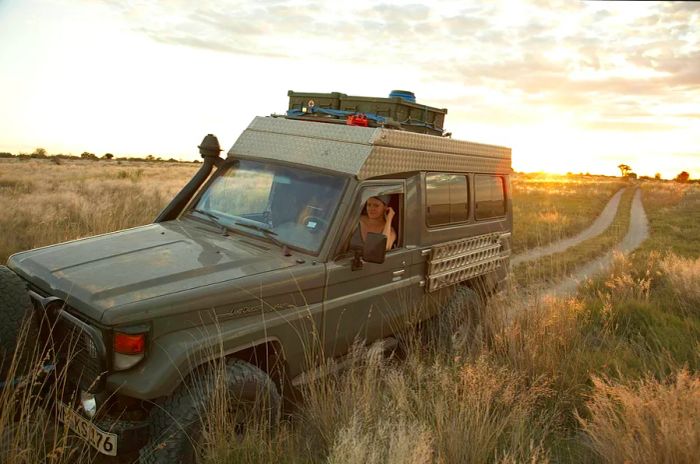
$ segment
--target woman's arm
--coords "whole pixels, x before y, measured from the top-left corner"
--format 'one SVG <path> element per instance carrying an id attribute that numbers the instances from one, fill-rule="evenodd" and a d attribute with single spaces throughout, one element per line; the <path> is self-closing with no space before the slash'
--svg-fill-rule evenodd
<path id="1" fill-rule="evenodd" d="M 387 251 L 392 248 L 396 239 L 396 233 L 392 226 L 392 220 L 395 214 L 393 208 L 388 207 L 386 211 L 385 218 L 385 224 L 382 233 L 387 237 L 386 248 Z"/>

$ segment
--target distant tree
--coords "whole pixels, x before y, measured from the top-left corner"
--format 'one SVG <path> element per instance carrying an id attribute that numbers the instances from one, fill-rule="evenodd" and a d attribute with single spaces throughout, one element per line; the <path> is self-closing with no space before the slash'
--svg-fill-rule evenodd
<path id="1" fill-rule="evenodd" d="M 145 159 L 148 161 L 156 161 L 156 157 L 153 155 L 150 154 L 145 157 Z"/>
<path id="2" fill-rule="evenodd" d="M 11 158 L 15 156 L 11 153 L 7 152 L 0 152 L 0 158 Z"/>
<path id="3" fill-rule="evenodd" d="M 690 179 L 690 175 L 687 171 L 683 171 L 677 175 L 674 180 L 677 182 L 683 183 L 687 183 Z"/>
<path id="4" fill-rule="evenodd" d="M 657 172 L 654 176 L 654 179 L 659 180 L 661 180 L 661 174 Z"/>
<path id="5" fill-rule="evenodd" d="M 93 160 L 98 160 L 98 158 L 94 153 L 84 152 L 80 155 L 81 160 L 82 159 Z"/>
<path id="6" fill-rule="evenodd" d="M 47 158 L 47 153 L 46 149 L 42 148 L 36 148 L 34 151 L 30 156 L 33 158 L 39 158 L 44 159 L 42 158 Z"/>
<path id="7" fill-rule="evenodd" d="M 114 155 L 110 153 L 105 153 L 102 157 L 102 159 L 109 160 L 113 159 L 114 157 Z"/>
<path id="8" fill-rule="evenodd" d="M 633 179 L 637 179 L 638 177 L 638 175 L 636 173 L 632 172 L 628 172 L 626 175 L 627 178 Z"/>
<path id="9" fill-rule="evenodd" d="M 621 164 L 617 166 L 620 170 L 621 172 L 621 177 L 626 177 L 629 172 L 631 172 L 631 168 L 629 165 L 623 164 Z"/>

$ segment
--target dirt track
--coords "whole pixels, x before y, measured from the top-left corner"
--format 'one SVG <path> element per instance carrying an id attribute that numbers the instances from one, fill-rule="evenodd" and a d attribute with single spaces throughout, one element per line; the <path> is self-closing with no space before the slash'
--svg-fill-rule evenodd
<path id="1" fill-rule="evenodd" d="M 603 256 L 584 265 L 571 275 L 552 287 L 545 290 L 544 294 L 559 297 L 568 295 L 573 293 L 581 282 L 608 268 L 612 262 L 614 252 L 619 252 L 627 254 L 633 251 L 641 245 L 648 236 L 648 222 L 644 208 L 641 199 L 641 190 L 637 189 L 634 196 L 631 206 L 630 221 L 628 232 L 621 242 Z"/>
<path id="2" fill-rule="evenodd" d="M 638 248 L 649 235 L 649 227 L 641 196 L 641 190 L 637 189 L 632 200 L 629 229 L 623 240 L 604 255 L 582 266 L 578 270 L 555 285 L 542 289 L 538 293 L 540 297 L 551 296 L 561 297 L 574 293 L 581 282 L 608 268 L 612 262 L 614 252 L 620 252 L 626 255 Z M 513 258 L 510 263 L 530 261 L 563 250 L 581 242 L 587 238 L 594 237 L 604 231 L 614 218 L 622 193 L 621 189 L 610 200 L 593 225 L 575 237 L 558 242 L 546 247 L 542 247 L 531 250 L 527 253 Z M 588 233 L 599 220 L 603 223 L 608 220 L 606 227 L 592 235 L 586 235 L 586 238 L 576 241 L 581 236 Z M 601 220 L 601 216 L 613 214 L 609 219 Z"/>
<path id="3" fill-rule="evenodd" d="M 515 266 L 520 263 L 535 260 L 545 256 L 563 251 L 584 241 L 599 235 L 607 229 L 615 218 L 619 205 L 621 197 L 626 188 L 622 188 L 612 196 L 600 214 L 590 226 L 575 236 L 558 241 L 545 246 L 534 248 L 511 258 L 511 265 Z"/>

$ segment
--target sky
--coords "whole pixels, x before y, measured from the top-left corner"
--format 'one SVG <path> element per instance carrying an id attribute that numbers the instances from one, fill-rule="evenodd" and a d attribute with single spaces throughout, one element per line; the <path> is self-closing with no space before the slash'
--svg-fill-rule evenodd
<path id="1" fill-rule="evenodd" d="M 214 133 L 226 149 L 255 116 L 284 112 L 288 104 L 287 90 L 385 97 L 393 89 L 413 90 L 419 103 L 449 110 L 444 125 L 454 138 L 512 147 L 514 169 L 519 171 L 582 172 L 615 175 L 622 162 L 641 175 L 673 177 L 683 170 L 700 179 L 700 3 L 684 2 L 469 1 L 436 0 L 419 4 L 405 1 L 241 0 L 0 0 L 0 152 L 29 153 L 41 146 L 51 154 L 92 152 L 100 156 L 108 152 L 121 156 L 158 156 L 187 160 L 200 158 L 196 147 L 206 133 Z"/>

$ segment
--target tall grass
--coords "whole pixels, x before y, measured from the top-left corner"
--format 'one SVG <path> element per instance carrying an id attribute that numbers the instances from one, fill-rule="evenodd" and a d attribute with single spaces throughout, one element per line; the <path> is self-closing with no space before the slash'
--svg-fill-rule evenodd
<path id="1" fill-rule="evenodd" d="M 700 317 L 700 258 L 692 259 L 688 259 L 669 254 L 661 261 L 660 266 L 661 270 L 668 280 L 673 295 L 678 306 L 685 311 L 691 312 Z"/>
<path id="2" fill-rule="evenodd" d="M 567 275 L 573 271 L 579 266 L 588 262 L 608 252 L 616 245 L 621 242 L 629 227 L 630 211 L 635 189 L 629 188 L 623 193 L 615 217 L 609 227 L 602 233 L 564 251 L 545 256 L 534 261 L 518 264 L 513 270 L 513 275 L 518 283 L 522 286 L 532 286 L 552 281 Z"/>
<path id="3" fill-rule="evenodd" d="M 3 206 L 0 222 L 0 262 L 4 263 L 11 253 L 74 239 L 150 223 L 173 196 L 189 179 L 197 168 L 190 165 L 147 165 L 133 169 L 127 164 L 118 165 L 75 161 L 57 166 L 44 161 L 33 160 L 25 163 L 12 163 L 4 162 L 0 164 L 0 202 Z"/>
<path id="4" fill-rule="evenodd" d="M 515 174 L 512 179 L 513 203 L 513 251 L 518 254 L 524 250 L 548 244 L 576 234 L 589 226 L 615 192 L 627 184 L 620 179 L 593 176 L 585 177 L 561 176 L 545 174 Z"/>
<path id="5" fill-rule="evenodd" d="M 590 415 L 589 419 L 580 418 L 582 427 L 589 438 L 591 447 L 602 462 L 620 464 L 632 462 L 641 464 L 672 463 L 697 463 L 700 441 L 700 376 L 681 370 L 664 383 L 650 377 L 628 385 L 596 377 L 593 379 L 594 387 L 587 405 Z"/>
<path id="6" fill-rule="evenodd" d="M 651 243 L 633 257 L 617 257 L 612 271 L 586 284 L 575 298 L 538 301 L 516 289 L 463 318 L 457 334 L 419 331 L 404 333 L 403 351 L 389 354 L 357 344 L 344 371 L 327 368 L 326 375 L 299 386 L 300 400 L 289 409 L 279 428 L 272 435 L 263 424 L 253 424 L 241 435 L 230 422 L 228 396 L 215 396 L 200 444 L 209 463 L 372 463 L 661 462 L 692 462 L 700 449 L 697 425 L 699 419 L 700 319 L 698 308 L 698 251 L 689 236 L 700 227 L 693 222 L 696 203 L 693 191 L 665 183 L 642 188 L 651 223 Z M 77 176 L 68 163 L 58 166 L 65 184 L 2 172 L 0 197 L 13 200 L 0 222 L 10 233 L 0 250 L 6 254 L 28 247 L 150 220 L 160 206 L 191 174 L 177 171 L 180 181 L 167 180 L 173 170 L 153 171 L 143 166 L 143 174 L 131 174 L 129 165 Z M 43 411 L 45 405 L 20 387 L 0 391 L 0 454 L 0 461 L 14 464 L 36 462 L 91 462 L 94 456 L 69 438 L 69 432 Z M 572 214 L 579 199 L 572 202 L 570 212 L 538 210 L 541 217 L 530 216 L 533 224 Z M 113 201 L 103 213 L 93 206 L 100 195 Z M 618 186 L 613 184 L 600 199 L 597 212 Z M 562 191 L 552 191 L 552 203 L 563 204 Z M 580 195 L 599 186 L 576 186 Z M 43 231 L 32 230 L 44 216 Z M 139 196 L 128 201 L 119 196 Z M 19 237 L 25 229 L 28 240 Z M 29 206 L 40 211 L 27 213 Z"/>
<path id="7" fill-rule="evenodd" d="M 26 322 L 20 330 L 18 337 L 18 346 L 30 347 L 25 350 L 28 363 L 17 354 L 11 362 L 9 372 L 0 381 L 17 380 L 7 384 L 0 392 L 0 461 L 4 464 L 34 464 L 39 463 L 66 464 L 78 462 L 92 462 L 95 454 L 88 446 L 77 439 L 67 427 L 57 421 L 53 415 L 53 408 L 67 387 L 65 382 L 66 376 L 65 371 L 57 371 L 53 377 L 48 375 L 44 368 L 48 363 L 45 347 L 37 343 L 36 334 Z"/>

